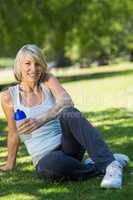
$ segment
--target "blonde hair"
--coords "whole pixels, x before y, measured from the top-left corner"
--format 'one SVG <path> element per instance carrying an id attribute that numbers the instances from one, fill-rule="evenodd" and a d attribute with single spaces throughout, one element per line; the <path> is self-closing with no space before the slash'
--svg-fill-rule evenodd
<path id="1" fill-rule="evenodd" d="M 48 66 L 46 61 L 43 55 L 42 51 L 37 45 L 33 44 L 26 44 L 28 45 L 24 45 L 18 52 L 15 59 L 14 66 L 14 75 L 17 81 L 21 82 L 22 75 L 21 73 L 21 69 L 20 71 L 22 57 L 27 54 L 31 56 L 33 58 L 41 65 L 42 69 L 42 73 L 40 77 L 40 80 L 38 81 L 43 81 L 47 74 L 47 70 Z"/>

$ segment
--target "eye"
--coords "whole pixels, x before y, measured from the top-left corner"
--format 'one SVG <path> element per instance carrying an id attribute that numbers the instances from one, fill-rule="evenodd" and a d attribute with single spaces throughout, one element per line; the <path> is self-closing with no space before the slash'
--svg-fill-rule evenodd
<path id="1" fill-rule="evenodd" d="M 36 66 L 39 67 L 41 66 L 40 63 L 35 63 Z"/>
<path id="2" fill-rule="evenodd" d="M 24 64 L 29 65 L 30 65 L 30 62 L 27 62 Z"/>

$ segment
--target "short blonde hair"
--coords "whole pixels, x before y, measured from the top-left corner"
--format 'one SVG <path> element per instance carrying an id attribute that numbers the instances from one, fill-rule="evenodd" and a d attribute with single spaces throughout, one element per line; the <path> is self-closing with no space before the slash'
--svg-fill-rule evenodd
<path id="1" fill-rule="evenodd" d="M 43 81 L 47 74 L 47 72 L 48 66 L 41 49 L 36 45 L 34 44 L 26 44 L 28 45 L 24 45 L 18 52 L 15 59 L 14 66 L 14 75 L 17 81 L 21 82 L 22 77 L 21 70 L 20 71 L 22 57 L 27 54 L 31 56 L 33 58 L 41 65 L 42 69 L 42 73 L 40 77 L 40 80 L 38 81 Z"/>

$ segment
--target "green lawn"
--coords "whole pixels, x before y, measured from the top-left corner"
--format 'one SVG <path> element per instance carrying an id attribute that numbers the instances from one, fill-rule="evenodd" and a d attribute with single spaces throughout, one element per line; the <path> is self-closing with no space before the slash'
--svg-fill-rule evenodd
<path id="1" fill-rule="evenodd" d="M 79 77 L 74 76 L 71 81 L 66 79 L 63 83 L 63 85 L 70 93 L 75 103 L 75 106 L 79 108 L 94 125 L 102 132 L 105 139 L 114 152 L 119 152 L 126 153 L 132 161 L 133 141 L 133 137 L 132 133 L 133 127 L 133 119 L 132 121 L 133 113 L 133 69 L 129 68 L 121 73 L 120 68 L 113 68 L 114 72 L 102 69 L 101 73 L 96 69 L 91 69 L 91 73 L 86 76 L 85 70 L 78 70 L 77 76 Z M 101 177 L 93 178 L 86 181 L 80 182 L 51 183 L 49 180 L 39 180 L 36 175 L 30 158 L 27 154 L 25 147 L 21 144 L 18 155 L 16 170 L 8 173 L 0 173 L 0 199 L 3 200 L 69 200 L 107 200 L 105 199 L 116 200 L 128 200 L 132 199 L 133 193 L 132 186 L 133 188 L 133 161 L 130 162 L 129 167 L 124 170 L 123 189 L 113 191 L 112 189 L 104 190 L 99 187 L 101 181 Z M 6 146 L 6 138 L 5 133 L 7 129 L 5 119 L 3 116 L 0 122 L 0 132 L 2 133 L 0 139 L 0 162 L 3 163 L 7 155 Z M 70 75 L 68 71 L 68 77 Z M 67 73 L 65 73 L 66 77 Z"/>
<path id="2" fill-rule="evenodd" d="M 13 58 L 7 57 L 0 57 L 0 68 L 7 68 L 13 66 L 14 60 Z"/>

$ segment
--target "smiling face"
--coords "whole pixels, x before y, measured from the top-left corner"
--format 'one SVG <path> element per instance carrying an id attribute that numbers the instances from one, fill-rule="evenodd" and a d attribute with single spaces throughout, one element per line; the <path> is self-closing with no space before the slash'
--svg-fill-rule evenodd
<path id="1" fill-rule="evenodd" d="M 27 54 L 23 55 L 23 56 L 21 60 L 21 66 L 20 68 L 22 77 L 22 81 L 31 82 L 38 82 L 39 78 L 40 79 L 42 72 L 42 67 L 41 65 L 35 58 L 28 54 Z"/>
<path id="2" fill-rule="evenodd" d="M 45 78 L 47 74 L 47 67 L 48 67 L 44 56 L 41 49 L 37 46 L 33 44 L 26 44 L 28 45 L 24 45 L 17 53 L 14 63 L 14 75 L 16 79 L 18 82 L 25 81 L 30 81 L 34 82 L 43 81 Z"/>

